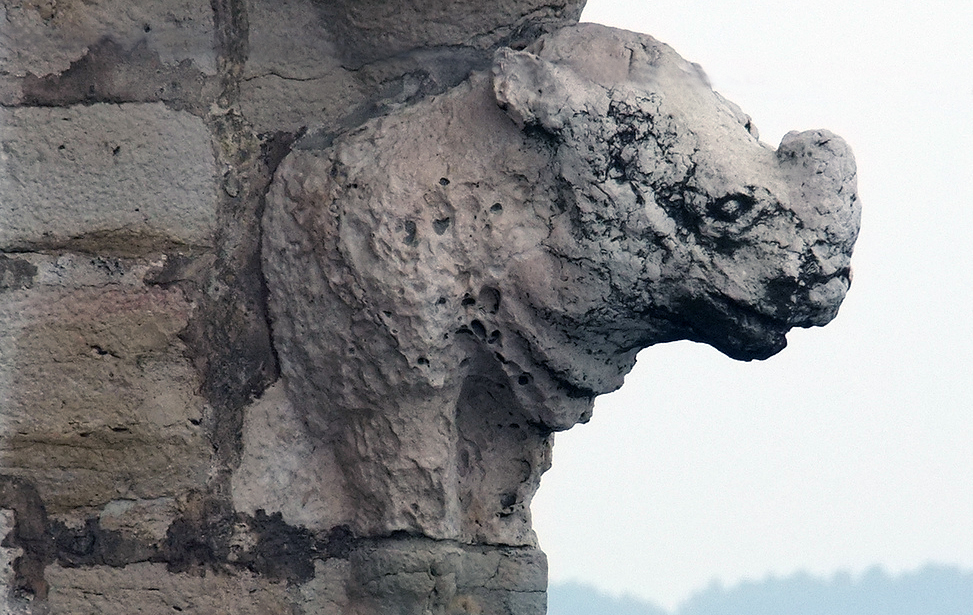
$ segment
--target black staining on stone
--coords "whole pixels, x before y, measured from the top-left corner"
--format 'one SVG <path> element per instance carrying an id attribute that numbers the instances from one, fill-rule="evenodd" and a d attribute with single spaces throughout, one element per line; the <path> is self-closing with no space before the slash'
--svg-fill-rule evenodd
<path id="1" fill-rule="evenodd" d="M 247 520 L 250 532 L 256 536 L 256 545 L 253 550 L 239 554 L 236 561 L 244 565 L 253 572 L 273 580 L 286 580 L 291 583 L 300 583 L 308 580 L 314 576 L 313 558 L 317 553 L 316 542 L 312 533 L 306 529 L 287 525 L 279 512 L 268 515 L 262 510 L 258 510 L 255 517 Z"/>
<path id="2" fill-rule="evenodd" d="M 44 505 L 34 486 L 24 478 L 0 475 L 0 509 L 13 510 L 15 524 L 13 530 L 3 537 L 0 545 L 10 548 L 20 548 L 23 553 L 13 561 L 14 585 L 10 590 L 13 598 L 28 600 L 46 600 L 49 587 L 44 575 L 44 568 L 55 559 L 55 548 L 48 529 L 48 521 Z"/>
<path id="3" fill-rule="evenodd" d="M 153 560 L 158 558 L 158 546 L 146 543 L 125 535 L 122 531 L 103 529 L 97 517 L 89 517 L 81 527 L 70 527 L 61 522 L 52 523 L 49 530 L 54 543 L 57 561 L 61 566 L 70 567 L 101 565 L 120 567 L 133 563 Z"/>
<path id="4" fill-rule="evenodd" d="M 437 235 L 443 235 L 449 227 L 451 222 L 451 218 L 445 217 L 446 218 L 437 219 L 433 221 L 433 229 Z"/>
<path id="5" fill-rule="evenodd" d="M 163 102 L 175 109 L 188 110 L 200 116 L 207 112 L 209 99 L 215 91 L 212 82 L 213 78 L 205 75 L 188 59 L 173 65 L 162 62 L 157 53 L 143 40 L 128 50 L 110 38 L 104 38 L 89 48 L 85 55 L 72 63 L 66 71 L 38 77 L 29 73 L 22 81 L 22 104 L 36 106 L 66 106 L 77 104 L 139 102 Z"/>
<path id="6" fill-rule="evenodd" d="M 166 563 L 170 572 L 203 575 L 209 573 L 226 574 L 235 569 L 246 569 L 272 581 L 305 582 L 314 576 L 314 560 L 333 558 L 347 559 L 359 541 L 347 526 L 338 526 L 317 537 L 307 529 L 285 524 L 280 513 L 268 514 L 259 509 L 254 516 L 233 512 L 225 505 L 209 497 L 190 497 L 184 515 L 170 523 L 165 539 L 159 543 L 139 539 L 124 531 L 104 528 L 98 517 L 89 517 L 79 527 L 70 526 L 61 521 L 48 522 L 43 503 L 32 485 L 20 477 L 0 476 L 0 509 L 14 510 L 14 528 L 2 540 L 2 547 L 21 549 L 24 553 L 13 562 L 16 586 L 12 588 L 13 598 L 46 600 L 48 587 L 44 577 L 44 567 L 55 562 L 64 567 L 112 566 L 121 567 L 140 562 Z M 247 534 L 243 540 L 234 540 L 242 533 Z"/>
<path id="7" fill-rule="evenodd" d="M 233 533 L 233 515 L 226 504 L 208 496 L 193 496 L 187 503 L 183 515 L 172 522 L 169 526 L 157 560 L 165 562 L 170 572 L 203 575 L 208 571 L 218 571 L 230 552 L 229 543 Z"/>
<path id="8" fill-rule="evenodd" d="M 347 526 L 338 526 L 319 536 L 305 528 L 288 525 L 279 512 L 268 514 L 262 510 L 257 510 L 254 516 L 232 512 L 224 505 L 212 499 L 203 499 L 196 502 L 188 512 L 170 525 L 164 544 L 152 561 L 165 562 L 171 572 L 198 574 L 230 572 L 234 569 L 245 569 L 272 581 L 286 581 L 292 584 L 302 583 L 314 577 L 314 560 L 333 558 L 346 559 L 358 540 Z"/>
<path id="9" fill-rule="evenodd" d="M 751 307 L 733 302 L 722 296 L 712 294 L 682 300 L 670 318 L 679 332 L 680 337 L 694 341 L 709 344 L 732 359 L 743 361 L 764 360 L 783 350 L 787 343 L 785 334 L 789 327 L 786 323 L 757 312 Z"/>
<path id="10" fill-rule="evenodd" d="M 33 286 L 34 279 L 38 272 L 37 267 L 28 261 L 21 259 L 0 254 L 0 292 L 28 289 Z"/>
<path id="11" fill-rule="evenodd" d="M 769 306 L 781 308 L 786 308 L 797 303 L 798 297 L 802 294 L 806 294 L 806 287 L 802 287 L 800 279 L 787 277 L 781 277 L 765 282 L 764 298 Z"/>
<path id="12" fill-rule="evenodd" d="M 342 525 L 332 528 L 317 544 L 317 551 L 322 555 L 327 558 L 348 559 L 358 540 L 348 526 Z"/>
<path id="13" fill-rule="evenodd" d="M 417 228 L 415 221 L 411 220 L 406 220 L 403 224 L 405 236 L 403 241 L 407 246 L 413 247 L 418 245 Z"/>

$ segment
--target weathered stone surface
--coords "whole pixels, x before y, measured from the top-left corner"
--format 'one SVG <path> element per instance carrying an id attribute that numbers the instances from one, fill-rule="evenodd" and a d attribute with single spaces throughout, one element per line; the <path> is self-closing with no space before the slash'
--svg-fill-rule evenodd
<path id="1" fill-rule="evenodd" d="M 127 50 L 141 44 L 158 55 L 164 63 L 173 64 L 188 60 L 210 75 L 216 73 L 216 55 L 213 45 L 213 18 L 211 6 L 206 0 L 145 0 L 135 3 L 124 0 L 108 0 L 92 3 L 75 0 L 61 1 L 29 0 L 25 1 L 5 0 L 0 5 L 0 65 L 4 74 L 19 77 L 30 75 L 37 77 L 63 72 L 88 52 L 91 47 L 108 38 Z"/>
<path id="2" fill-rule="evenodd" d="M 7 509 L 0 509 L 0 546 L 0 612 L 7 613 L 13 612 L 15 605 L 8 592 L 16 585 L 16 574 L 14 568 L 14 561 L 23 555 L 23 549 L 11 545 L 5 539 L 15 528 L 15 514 L 13 510 Z"/>
<path id="3" fill-rule="evenodd" d="M 543 552 L 535 548 L 506 549 L 469 547 L 417 538 L 377 542 L 374 546 L 366 546 L 352 553 L 350 558 L 351 578 L 347 597 L 353 612 L 376 613 L 400 613 L 407 615 L 478 613 L 485 615 L 543 615 L 546 610 L 547 562 Z"/>
<path id="4" fill-rule="evenodd" d="M 62 108 L 0 108 L 0 220 L 0 249 L 76 246 L 87 251 L 130 255 L 175 244 L 208 245 L 213 243 L 216 203 L 215 164 L 209 131 L 201 120 L 185 112 L 172 111 L 158 104 L 100 104 Z"/>
<path id="5" fill-rule="evenodd" d="M 833 318 L 850 282 L 849 261 L 859 221 L 854 159 L 843 140 L 823 130 L 788 134 L 776 151 L 758 141 L 749 117 L 711 90 L 700 70 L 651 37 L 588 25 L 560 30 L 525 51 L 500 50 L 491 75 L 480 74 L 446 94 L 369 122 L 320 150 L 310 142 L 284 160 L 269 194 L 265 218 L 264 257 L 276 343 L 291 401 L 342 468 L 352 531 L 367 536 L 403 531 L 469 542 L 532 545 L 528 504 L 549 461 L 550 433 L 588 419 L 593 396 L 618 388 L 641 347 L 682 338 L 708 343 L 736 359 L 763 359 L 782 349 L 789 328 L 822 325 Z"/>
<path id="6" fill-rule="evenodd" d="M 53 565 L 48 568 L 47 575 L 51 586 L 48 603 L 51 615 L 128 615 L 134 613 L 149 615 L 170 615 L 175 612 L 209 615 L 220 613 L 230 613 L 244 615 L 290 615 L 294 612 L 287 598 L 286 584 L 265 581 L 248 574 L 225 575 L 209 574 L 200 576 L 170 573 L 164 564 L 138 563 L 118 568 L 106 566 L 82 568 L 69 568 Z"/>
<path id="7" fill-rule="evenodd" d="M 186 326 L 194 310 L 179 290 L 145 286 L 140 279 L 160 263 L 77 255 L 20 254 L 19 259 L 35 270 L 31 290 L 11 290 L 0 295 L 0 467 L 3 474 L 25 477 L 36 485 L 50 513 L 63 513 L 75 508 L 100 507 L 115 501 L 116 512 L 126 501 L 166 499 L 206 484 L 212 454 L 201 424 L 207 411 L 205 402 L 195 394 L 200 382 L 177 335 Z M 164 530 L 147 514 L 145 532 L 156 535 Z"/>
<path id="8" fill-rule="evenodd" d="M 240 108 L 259 134 L 279 130 L 295 132 L 305 127 L 331 135 L 361 123 L 365 119 L 443 91 L 460 83 L 476 68 L 486 68 L 492 57 L 492 50 L 501 45 L 524 46 L 542 33 L 577 22 L 583 3 L 576 0 L 554 2 L 493 0 L 460 7 L 454 2 L 376 2 L 346 1 L 322 3 L 311 0 L 257 0 L 247 3 L 248 49 L 240 90 Z"/>
<path id="9" fill-rule="evenodd" d="M 464 4 L 461 11 L 456 3 L 448 0 L 408 0 L 391 4 L 379 1 L 340 0 L 323 6 L 322 11 L 331 22 L 345 63 L 352 68 L 413 50 L 441 46 L 466 46 L 488 48 L 501 42 L 516 45 L 531 41 L 540 33 L 578 21 L 584 3 L 577 0 L 561 0 L 550 2 L 539 0 L 495 0 Z"/>
<path id="10" fill-rule="evenodd" d="M 617 387 L 639 347 L 682 337 L 707 342 L 738 358 L 765 357 L 781 348 L 787 328 L 827 323 L 848 287 L 848 259 L 858 224 L 853 161 L 843 141 L 823 131 L 789 135 L 776 151 L 758 143 L 750 118 L 711 90 L 698 70 L 649 37 L 590 26 L 555 31 L 576 21 L 583 1 L 495 0 L 476 3 L 433 1 L 199 0 L 0 2 L 0 546 L 0 609 L 15 613 L 286 613 L 360 615 L 383 613 L 528 615 L 545 611 L 546 564 L 530 526 L 530 500 L 550 462 L 551 433 L 588 418 L 593 396 Z M 267 293 L 274 309 L 274 345 L 268 330 Z M 273 386 L 280 353 L 286 381 Z"/>
<path id="11" fill-rule="evenodd" d="M 321 531 L 346 523 L 352 518 L 351 503 L 344 491 L 344 480 L 331 448 L 320 446 L 287 399 L 282 386 L 276 385 L 266 390 L 260 400 L 244 410 L 242 461 L 231 478 L 234 510 L 254 515 L 260 510 L 270 513 L 280 513 L 288 524 Z"/>

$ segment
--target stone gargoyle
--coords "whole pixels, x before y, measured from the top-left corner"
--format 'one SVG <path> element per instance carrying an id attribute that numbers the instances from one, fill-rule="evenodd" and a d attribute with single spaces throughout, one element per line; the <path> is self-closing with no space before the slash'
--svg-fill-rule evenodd
<path id="1" fill-rule="evenodd" d="M 589 24 L 560 30 L 524 50 L 501 49 L 490 70 L 443 94 L 379 117 L 319 148 L 299 147 L 282 163 L 267 198 L 263 254 L 274 332 L 288 394 L 321 445 L 331 447 L 342 476 L 328 524 L 347 526 L 359 536 L 417 535 L 472 544 L 533 545 L 528 505 L 550 460 L 552 433 L 589 419 L 594 397 L 619 387 L 641 348 L 682 338 L 709 344 L 737 360 L 764 359 L 783 349 L 788 329 L 824 325 L 834 317 L 850 283 L 850 258 L 860 219 L 854 158 L 842 139 L 822 130 L 787 134 L 776 150 L 760 142 L 748 116 L 712 90 L 700 70 L 651 37 Z"/>

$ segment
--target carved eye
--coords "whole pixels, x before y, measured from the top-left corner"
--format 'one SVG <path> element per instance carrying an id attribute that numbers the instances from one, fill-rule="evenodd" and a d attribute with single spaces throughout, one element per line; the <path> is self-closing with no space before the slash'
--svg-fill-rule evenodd
<path id="1" fill-rule="evenodd" d="M 752 196 L 740 193 L 734 193 L 720 198 L 710 203 L 707 208 L 710 215 L 717 220 L 725 222 L 731 222 L 735 221 L 752 209 L 756 203 L 756 199 Z"/>

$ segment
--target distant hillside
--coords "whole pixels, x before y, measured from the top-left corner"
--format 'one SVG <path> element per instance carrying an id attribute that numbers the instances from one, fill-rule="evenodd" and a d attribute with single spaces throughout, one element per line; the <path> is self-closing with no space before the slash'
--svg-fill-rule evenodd
<path id="1" fill-rule="evenodd" d="M 827 579 L 800 573 L 784 578 L 769 578 L 759 582 L 747 582 L 728 588 L 715 584 L 695 594 L 675 611 L 671 613 L 653 604 L 628 597 L 614 598 L 591 587 L 575 583 L 551 584 L 548 615 L 973 615 L 973 572 L 953 567 L 931 565 L 914 572 L 893 577 L 877 566 L 857 578 L 843 572 Z"/>

